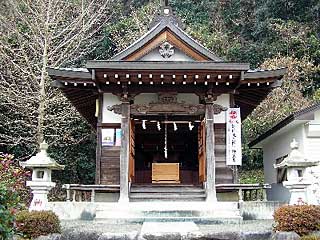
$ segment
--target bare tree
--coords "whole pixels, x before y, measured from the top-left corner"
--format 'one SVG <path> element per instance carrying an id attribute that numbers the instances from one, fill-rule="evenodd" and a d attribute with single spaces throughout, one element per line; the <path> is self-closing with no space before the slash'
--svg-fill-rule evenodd
<path id="1" fill-rule="evenodd" d="M 46 70 L 47 66 L 59 67 L 71 64 L 90 52 L 101 38 L 101 29 L 110 18 L 111 14 L 111 0 L 78 0 L 74 1 L 52 0 L 12 0 L 3 2 L 1 8 L 3 12 L 0 15 L 0 145 L 13 146 L 19 145 L 28 146 L 33 146 L 33 151 L 43 140 L 45 134 L 50 133 L 57 142 L 62 139 L 67 142 L 71 142 L 75 139 L 70 139 L 71 131 L 77 131 L 77 125 L 73 130 L 69 125 L 72 120 L 79 119 L 79 115 L 74 111 L 70 111 L 70 105 L 58 90 L 50 88 L 50 82 Z"/>

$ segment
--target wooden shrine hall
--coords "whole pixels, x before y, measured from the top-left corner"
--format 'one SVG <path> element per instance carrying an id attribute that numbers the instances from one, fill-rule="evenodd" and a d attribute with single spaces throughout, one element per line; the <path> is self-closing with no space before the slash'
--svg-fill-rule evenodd
<path id="1" fill-rule="evenodd" d="M 128 201 L 133 187 L 141 185 L 150 187 L 160 185 L 200 186 L 204 191 L 206 201 L 216 201 L 216 185 L 237 183 L 236 167 L 227 163 L 227 143 L 228 133 L 226 128 L 228 108 L 240 109 L 242 120 L 246 118 L 253 110 L 273 89 L 281 84 L 281 80 L 287 69 L 265 70 L 251 70 L 248 63 L 227 62 L 214 54 L 187 34 L 180 19 L 173 13 L 171 7 L 164 3 L 159 15 L 155 16 L 149 27 L 149 31 L 131 45 L 108 60 L 99 60 L 87 61 L 85 68 L 49 68 L 48 72 L 54 86 L 58 87 L 80 113 L 97 132 L 96 170 L 96 185 L 120 185 L 120 201 Z"/>

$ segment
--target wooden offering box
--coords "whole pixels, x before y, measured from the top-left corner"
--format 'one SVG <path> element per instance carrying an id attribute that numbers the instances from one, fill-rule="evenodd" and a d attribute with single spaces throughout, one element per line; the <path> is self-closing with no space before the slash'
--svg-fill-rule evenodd
<path id="1" fill-rule="evenodd" d="M 152 166 L 152 183 L 180 183 L 179 168 L 179 163 L 153 163 Z"/>

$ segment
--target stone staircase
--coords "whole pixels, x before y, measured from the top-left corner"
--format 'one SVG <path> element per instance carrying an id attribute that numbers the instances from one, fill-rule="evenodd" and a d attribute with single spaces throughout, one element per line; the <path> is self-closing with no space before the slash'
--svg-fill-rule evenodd
<path id="1" fill-rule="evenodd" d="M 150 185 L 133 185 L 131 186 L 129 198 L 130 198 L 130 202 L 149 201 L 191 201 L 195 202 L 200 201 L 204 201 L 206 197 L 205 189 L 201 186 L 188 185 L 164 184 L 154 184 Z"/>
<path id="2" fill-rule="evenodd" d="M 223 223 L 240 223 L 242 220 L 238 207 L 238 203 L 234 202 L 226 202 L 208 203 L 204 201 L 190 202 L 192 201 L 185 202 L 187 201 L 178 202 L 151 201 L 147 202 L 112 203 L 96 203 L 96 218 L 97 220 L 101 219 L 114 221 L 120 224 L 124 222 L 189 222 L 222 224 Z"/>

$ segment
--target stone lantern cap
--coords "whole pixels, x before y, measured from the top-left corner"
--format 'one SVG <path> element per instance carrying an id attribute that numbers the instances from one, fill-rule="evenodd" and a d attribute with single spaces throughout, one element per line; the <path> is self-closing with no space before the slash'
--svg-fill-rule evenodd
<path id="1" fill-rule="evenodd" d="M 302 167 L 309 167 L 318 165 L 319 161 L 311 161 L 305 158 L 304 157 L 302 153 L 298 150 L 299 146 L 299 144 L 294 138 L 293 140 L 290 145 L 290 146 L 292 150 L 288 156 L 280 163 L 278 164 L 274 164 L 274 168 L 283 168 Z"/>
<path id="2" fill-rule="evenodd" d="M 63 165 L 61 165 L 56 162 L 56 161 L 49 157 L 47 153 L 48 145 L 46 142 L 44 142 L 40 144 L 40 152 L 35 155 L 25 162 L 20 162 L 20 166 L 21 166 L 24 168 L 34 169 L 35 168 L 44 168 L 54 170 L 62 170 L 66 167 Z"/>

